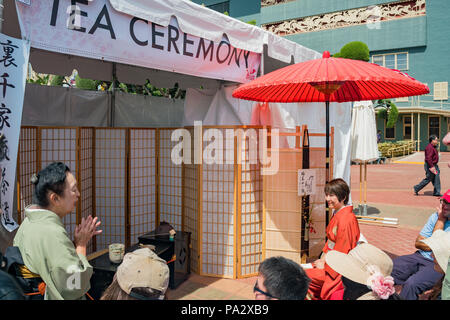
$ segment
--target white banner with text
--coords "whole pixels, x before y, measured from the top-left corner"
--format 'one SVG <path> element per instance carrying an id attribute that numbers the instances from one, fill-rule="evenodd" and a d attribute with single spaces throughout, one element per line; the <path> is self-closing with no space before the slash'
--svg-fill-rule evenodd
<path id="1" fill-rule="evenodd" d="M 21 29 L 22 37 L 31 40 L 31 47 L 49 51 L 114 62 L 214 79 L 218 79 L 243 83 L 255 79 L 261 62 L 261 54 L 232 47 L 225 37 L 219 43 L 184 33 L 178 26 L 176 19 L 172 17 L 171 22 L 167 28 L 148 21 L 121 13 L 112 8 L 108 0 L 89 1 L 85 0 L 39 0 L 27 5 L 16 1 Z"/>

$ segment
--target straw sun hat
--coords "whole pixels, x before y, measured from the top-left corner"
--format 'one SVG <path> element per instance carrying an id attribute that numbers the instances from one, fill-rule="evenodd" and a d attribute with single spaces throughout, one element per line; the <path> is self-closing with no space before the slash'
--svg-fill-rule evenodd
<path id="1" fill-rule="evenodd" d="M 446 232 L 442 230 L 436 230 L 431 237 L 421 240 L 422 241 L 431 248 L 434 256 L 441 269 L 445 272 L 447 268 L 450 256 L 450 232 Z"/>
<path id="2" fill-rule="evenodd" d="M 365 243 L 358 245 L 347 254 L 334 250 L 327 253 L 325 257 L 326 263 L 334 270 L 343 276 L 355 282 L 366 285 L 382 299 L 386 299 L 395 292 L 394 286 L 394 281 L 390 275 L 392 271 L 393 265 L 392 259 L 384 252 L 371 244 Z"/>

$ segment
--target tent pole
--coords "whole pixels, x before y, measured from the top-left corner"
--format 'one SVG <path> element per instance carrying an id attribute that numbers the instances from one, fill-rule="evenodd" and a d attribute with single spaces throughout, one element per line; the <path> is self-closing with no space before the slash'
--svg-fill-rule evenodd
<path id="1" fill-rule="evenodd" d="M 264 49 L 261 55 L 261 62 L 260 66 L 261 76 L 264 75 Z"/>
<path id="2" fill-rule="evenodd" d="M 110 114 L 110 127 L 114 127 L 115 123 L 114 124 L 115 112 L 115 92 L 116 88 L 115 84 L 116 78 L 116 65 L 114 62 L 112 65 L 112 84 L 111 89 L 112 87 L 111 94 Z"/>
<path id="3" fill-rule="evenodd" d="M 3 0 L 0 0 L 0 34 L 2 31 L 2 29 L 3 19 L 4 21 L 3 16 L 3 8 L 4 10 Z"/>
<path id="4" fill-rule="evenodd" d="M 362 166 L 362 162 L 359 163 L 360 169 L 360 184 L 359 201 L 359 205 L 363 204 L 362 203 L 362 196 L 363 192 L 362 187 L 363 175 Z"/>
<path id="5" fill-rule="evenodd" d="M 365 160 L 364 165 L 364 204 L 368 203 L 367 202 L 367 163 Z"/>

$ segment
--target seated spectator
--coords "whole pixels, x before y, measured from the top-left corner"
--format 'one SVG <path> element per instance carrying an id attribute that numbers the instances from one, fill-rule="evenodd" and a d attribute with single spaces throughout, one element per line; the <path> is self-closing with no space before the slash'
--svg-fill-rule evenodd
<path id="1" fill-rule="evenodd" d="M 46 300 L 85 299 L 85 295 L 90 288 L 90 280 L 93 270 L 86 257 L 86 248 L 91 238 L 102 232 L 96 228 L 101 224 L 96 217 L 83 218 L 80 225 L 77 225 L 74 231 L 74 242 L 70 239 L 62 220 L 66 216 L 74 211 L 80 194 L 77 187 L 77 181 L 66 165 L 61 162 L 53 162 L 31 178 L 34 186 L 33 203 L 25 208 L 25 219 L 21 224 L 14 238 L 14 247 L 18 247 L 24 263 L 20 269 L 23 276 L 42 280 L 39 291 Z"/>
<path id="2" fill-rule="evenodd" d="M 407 300 L 417 300 L 420 294 L 432 288 L 441 278 L 443 275 L 434 269 L 434 260 L 432 256 L 432 250 L 423 240 L 432 236 L 433 232 L 437 230 L 442 230 L 446 232 L 450 232 L 450 190 L 449 188 L 440 200 L 440 204 L 436 212 L 431 215 L 416 239 L 415 245 L 418 250 L 414 253 L 409 255 L 400 256 L 392 260 L 394 264 L 392 274 L 396 284 L 402 285 L 402 289 L 400 295 L 401 298 Z"/>
<path id="3" fill-rule="evenodd" d="M 325 262 L 325 258 L 329 251 L 338 251 L 346 254 L 355 247 L 360 239 L 360 231 L 358 222 L 353 212 L 353 206 L 348 205 L 350 190 L 346 182 L 342 179 L 337 178 L 332 180 L 325 185 L 325 190 L 326 200 L 330 209 L 333 210 L 333 215 L 327 227 L 326 232 L 327 239 L 320 258 L 312 263 L 314 268 L 307 269 L 306 272 L 311 281 L 308 292 L 308 298 L 314 300 L 329 300 L 332 294 L 336 291 L 342 289 L 342 285 L 341 276 L 329 267 Z"/>
<path id="4" fill-rule="evenodd" d="M 103 294 L 100 300 L 164 300 L 169 281 L 169 268 L 164 260 L 157 256 L 153 251 L 148 248 L 141 248 L 129 253 L 125 254 L 123 261 L 119 266 L 114 276 L 113 281 Z"/>
<path id="5" fill-rule="evenodd" d="M 397 300 L 400 298 L 395 294 L 394 281 L 390 275 L 393 265 L 392 259 L 385 252 L 370 244 L 364 243 L 357 246 L 347 254 L 335 250 L 328 253 L 325 258 L 327 264 L 335 271 L 342 275 L 342 280 L 344 288 L 341 292 L 343 291 L 342 300 Z"/>
<path id="6" fill-rule="evenodd" d="M 438 299 L 441 295 L 442 287 L 446 271 L 448 268 L 448 263 L 450 256 L 450 233 L 439 229 L 434 232 L 431 237 L 422 240 L 432 251 L 432 255 L 434 259 L 434 269 L 441 274 L 442 274 L 442 278 L 437 282 L 430 293 L 429 300 L 434 300 Z M 448 301 L 450 297 L 446 297 Z"/>
<path id="7" fill-rule="evenodd" d="M 266 259 L 259 265 L 259 273 L 254 288 L 255 300 L 304 300 L 307 292 L 310 280 L 301 266 L 297 263 L 289 259 L 279 256 Z"/>

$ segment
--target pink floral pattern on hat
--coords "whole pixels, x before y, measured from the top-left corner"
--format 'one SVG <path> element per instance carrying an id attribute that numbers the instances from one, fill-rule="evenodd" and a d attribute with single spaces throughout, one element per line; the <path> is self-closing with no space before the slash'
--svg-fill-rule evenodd
<path id="1" fill-rule="evenodd" d="M 388 299 L 391 295 L 395 293 L 394 282 L 393 277 L 389 276 L 383 276 L 380 271 L 376 270 L 377 268 L 374 266 L 370 266 L 373 268 L 367 268 L 371 275 L 367 280 L 367 285 L 379 298 L 384 300 Z"/>

